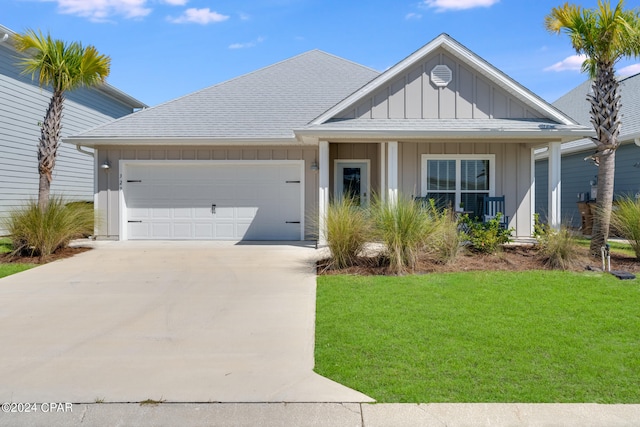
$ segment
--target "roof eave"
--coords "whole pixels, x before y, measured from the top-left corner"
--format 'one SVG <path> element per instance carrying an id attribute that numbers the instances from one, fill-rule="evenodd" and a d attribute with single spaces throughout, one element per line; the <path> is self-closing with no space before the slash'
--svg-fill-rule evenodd
<path id="1" fill-rule="evenodd" d="M 570 147 L 561 147 L 561 155 L 568 155 L 595 149 L 597 145 L 588 139 L 586 137 L 584 142 Z M 636 146 L 640 147 L 640 132 L 636 132 L 620 138 L 620 145 L 625 145 L 634 143 Z M 542 160 L 548 158 L 548 150 L 542 150 L 537 152 L 535 156 L 535 160 Z"/>
<path id="2" fill-rule="evenodd" d="M 249 146 L 297 145 L 302 143 L 294 137 L 252 138 L 208 137 L 105 137 L 92 137 L 72 136 L 62 139 L 63 143 L 88 147 L 105 146 L 210 146 L 226 146 L 230 145 Z"/>
<path id="3" fill-rule="evenodd" d="M 449 130 L 426 131 L 414 131 L 388 129 L 384 130 L 350 129 L 304 129 L 296 130 L 295 133 L 299 140 L 306 141 L 310 139 L 320 140 L 341 139 L 355 139 L 383 141 L 405 140 L 444 139 L 489 140 L 520 139 L 543 140 L 567 142 L 578 140 L 587 137 L 585 130 L 581 129 L 549 130 L 513 130 L 479 128 L 475 129 L 448 131 Z"/>

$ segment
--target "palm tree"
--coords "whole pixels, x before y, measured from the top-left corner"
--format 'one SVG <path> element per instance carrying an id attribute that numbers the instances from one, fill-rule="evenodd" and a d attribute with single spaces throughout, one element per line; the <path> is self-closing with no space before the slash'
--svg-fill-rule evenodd
<path id="1" fill-rule="evenodd" d="M 15 35 L 15 46 L 18 51 L 28 54 L 19 63 L 25 74 L 31 74 L 33 79 L 37 73 L 40 87 L 50 87 L 53 93 L 41 127 L 41 134 L 39 139 L 38 158 L 39 181 L 38 206 L 42 209 L 46 208 L 49 200 L 51 181 L 61 134 L 65 93 L 81 86 L 95 86 L 104 82 L 110 71 L 110 57 L 101 54 L 92 46 L 83 47 L 79 42 L 68 43 L 52 39 L 50 35 L 45 36 L 40 32 L 36 33 L 32 30 L 28 30 L 23 34 Z"/>
<path id="2" fill-rule="evenodd" d="M 600 249 L 608 240 L 613 198 L 615 163 L 615 152 L 619 145 L 618 137 L 621 125 L 619 83 L 615 75 L 615 65 L 621 58 L 632 58 L 640 56 L 640 12 L 636 10 L 624 10 L 624 0 L 620 0 L 614 9 L 608 0 L 598 0 L 598 8 L 589 9 L 566 3 L 562 7 L 553 8 L 551 12 L 545 19 L 546 29 L 555 34 L 565 33 L 569 35 L 573 47 L 577 53 L 587 56 L 582 65 L 583 72 L 587 72 L 592 80 L 592 94 L 586 95 L 590 106 L 591 121 L 596 132 L 596 137 L 591 140 L 596 144 L 595 162 L 599 165 L 597 206 L 590 248 L 591 253 L 595 255 L 600 253 Z"/>

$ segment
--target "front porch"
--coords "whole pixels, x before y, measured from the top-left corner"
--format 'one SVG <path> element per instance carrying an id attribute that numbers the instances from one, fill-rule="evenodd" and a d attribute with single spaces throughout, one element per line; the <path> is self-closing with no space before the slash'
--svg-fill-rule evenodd
<path id="1" fill-rule="evenodd" d="M 323 220 L 330 201 L 345 194 L 358 198 L 363 205 L 371 202 L 373 194 L 383 200 L 396 201 L 399 195 L 433 198 L 439 207 L 451 207 L 457 211 L 466 211 L 472 216 L 481 216 L 483 197 L 505 196 L 505 213 L 509 218 L 508 227 L 514 229 L 513 237 L 517 240 L 530 240 L 533 233 L 533 217 L 535 200 L 534 149 L 540 147 L 540 142 L 534 143 L 525 140 L 505 141 L 464 140 L 440 142 L 428 141 L 371 141 L 355 142 L 336 139 L 332 141 L 319 141 L 319 180 L 319 214 L 320 236 L 324 227 Z M 550 226 L 560 227 L 560 173 L 559 142 L 546 142 L 550 152 L 549 185 Z"/>

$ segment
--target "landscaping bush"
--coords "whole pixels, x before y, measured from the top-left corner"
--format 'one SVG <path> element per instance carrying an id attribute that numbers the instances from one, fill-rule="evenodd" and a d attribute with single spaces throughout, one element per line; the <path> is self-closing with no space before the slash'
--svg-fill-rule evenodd
<path id="1" fill-rule="evenodd" d="M 331 267 L 340 269 L 354 265 L 365 244 L 370 237 L 370 224 L 367 211 L 356 203 L 353 199 L 345 197 L 338 200 L 331 202 L 325 215 L 326 229 L 326 234 L 325 238 L 331 253 Z"/>
<path id="2" fill-rule="evenodd" d="M 399 196 L 397 202 L 375 200 L 372 209 L 372 214 L 374 230 L 374 234 L 385 246 L 389 260 L 390 268 L 396 275 L 414 269 L 420 252 L 425 246 L 429 238 L 437 229 L 438 224 L 431 209 L 425 208 L 411 198 Z"/>
<path id="3" fill-rule="evenodd" d="M 94 212 L 91 204 L 81 203 L 67 204 L 63 198 L 58 196 L 52 196 L 46 209 L 41 210 L 36 201 L 30 201 L 25 207 L 13 210 L 9 217 L 4 220 L 4 225 L 11 237 L 13 250 L 13 254 L 18 255 L 38 256 L 42 259 L 50 255 L 59 249 L 66 247 L 71 240 L 89 235 L 93 232 L 94 220 Z"/>
<path id="4" fill-rule="evenodd" d="M 546 229 L 544 234 L 540 235 L 538 239 L 540 243 L 540 255 L 545 265 L 550 268 L 554 269 L 567 270 L 571 267 L 578 261 L 579 255 L 578 244 L 572 231 L 567 226 L 562 226 L 560 230 Z"/>
<path id="5" fill-rule="evenodd" d="M 470 249 L 483 253 L 494 253 L 500 249 L 502 245 L 511 241 L 511 234 L 514 229 L 506 229 L 502 228 L 500 223 L 501 213 L 497 213 L 496 217 L 486 222 L 478 222 L 471 219 L 465 214 L 461 220 L 465 229 L 462 239 L 468 242 Z"/>
<path id="6" fill-rule="evenodd" d="M 626 197 L 616 202 L 615 208 L 612 212 L 611 223 L 613 230 L 621 237 L 628 240 L 634 251 L 637 259 L 640 259 L 640 199 Z"/>

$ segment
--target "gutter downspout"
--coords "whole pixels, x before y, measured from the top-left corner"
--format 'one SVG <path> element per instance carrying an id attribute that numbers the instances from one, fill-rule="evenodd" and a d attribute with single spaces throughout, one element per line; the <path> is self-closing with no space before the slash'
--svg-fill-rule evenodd
<path id="1" fill-rule="evenodd" d="M 83 150 L 82 146 L 78 144 L 76 144 L 76 147 L 77 151 L 83 154 L 88 155 L 92 157 L 94 157 L 94 152 L 90 152 L 85 150 Z"/>

